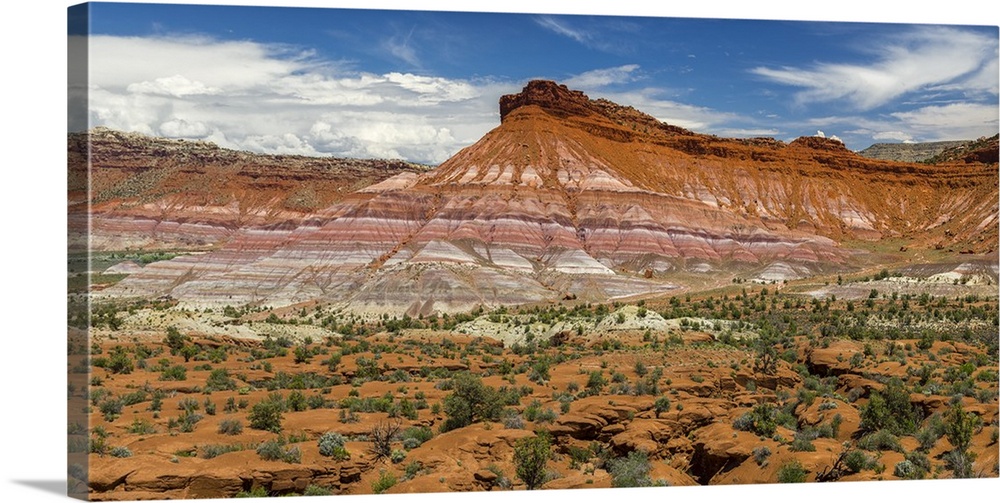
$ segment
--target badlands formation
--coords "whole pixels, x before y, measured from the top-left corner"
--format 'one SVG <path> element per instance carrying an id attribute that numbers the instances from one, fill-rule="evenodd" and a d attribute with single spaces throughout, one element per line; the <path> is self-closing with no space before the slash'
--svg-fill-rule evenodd
<path id="1" fill-rule="evenodd" d="M 804 137 L 787 144 L 771 139 L 724 139 L 669 126 L 646 114 L 546 81 L 531 81 L 521 93 L 500 98 L 501 125 L 432 171 L 397 162 L 337 173 L 318 160 L 295 159 L 287 170 L 283 159 L 245 156 L 219 169 L 204 152 L 219 152 L 206 144 L 187 145 L 182 157 L 158 147 L 142 154 L 172 158 L 171 168 L 128 168 L 119 150 L 95 143 L 94 245 L 98 249 L 169 247 L 206 250 L 151 264 L 102 292 L 104 297 L 172 298 L 189 307 L 258 306 L 281 307 L 313 302 L 338 304 L 358 312 L 421 315 L 573 298 L 590 301 L 633 299 L 686 288 L 695 283 L 725 284 L 737 276 L 763 281 L 779 281 L 856 268 L 867 260 L 856 244 L 898 238 L 913 246 L 985 253 L 994 251 L 997 239 L 997 174 L 995 166 L 976 162 L 924 165 L 866 159 L 830 139 Z M 170 182 L 171 172 L 199 177 L 200 190 Z"/>

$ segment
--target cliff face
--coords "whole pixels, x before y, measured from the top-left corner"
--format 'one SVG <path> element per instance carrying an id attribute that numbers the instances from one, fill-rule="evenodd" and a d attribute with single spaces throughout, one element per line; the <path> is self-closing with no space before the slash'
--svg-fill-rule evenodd
<path id="1" fill-rule="evenodd" d="M 152 264 L 107 291 L 107 295 L 171 296 L 193 305 L 260 304 L 275 306 L 315 300 L 342 303 L 355 310 L 423 313 L 466 310 L 478 305 L 510 304 L 558 299 L 568 295 L 593 301 L 669 291 L 671 274 L 681 272 L 779 270 L 786 279 L 850 265 L 852 252 L 838 245 L 841 240 L 904 237 L 918 244 L 993 249 L 997 234 L 997 166 L 977 164 L 931 166 L 871 160 L 852 153 L 837 141 L 803 137 L 787 145 L 770 139 L 735 140 L 702 135 L 662 123 L 634 109 L 599 100 L 551 82 L 534 81 L 521 93 L 500 98 L 502 124 L 431 172 L 410 170 L 333 199 L 322 199 L 307 211 L 294 213 L 280 200 L 303 186 L 299 183 L 247 191 L 229 201 L 242 209 L 245 198 L 271 201 L 245 220 L 237 220 L 238 211 L 228 213 L 230 233 L 215 252 Z M 161 204 L 161 219 L 176 213 Z M 237 173 L 255 169 L 249 161 Z"/>
<path id="2" fill-rule="evenodd" d="M 936 156 L 949 149 L 961 146 L 969 142 L 963 141 L 943 141 L 939 142 L 907 143 L 876 143 L 857 153 L 862 156 L 874 159 L 888 160 L 904 162 L 923 162 Z"/>

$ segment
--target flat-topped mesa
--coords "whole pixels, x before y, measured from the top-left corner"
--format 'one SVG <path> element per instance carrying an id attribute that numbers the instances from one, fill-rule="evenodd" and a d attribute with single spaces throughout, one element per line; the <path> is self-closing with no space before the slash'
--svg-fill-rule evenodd
<path id="1" fill-rule="evenodd" d="M 536 105 L 559 116 L 582 115 L 588 115 L 596 112 L 595 107 L 591 104 L 591 100 L 581 91 L 571 90 L 566 86 L 545 80 L 533 80 L 528 83 L 520 93 L 501 96 L 499 102 L 501 123 L 510 112 L 518 108 L 531 105 Z"/>

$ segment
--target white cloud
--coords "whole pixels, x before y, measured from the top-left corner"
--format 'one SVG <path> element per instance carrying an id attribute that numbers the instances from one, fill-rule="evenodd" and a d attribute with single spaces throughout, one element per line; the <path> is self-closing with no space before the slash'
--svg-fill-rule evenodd
<path id="1" fill-rule="evenodd" d="M 571 28 L 568 24 L 561 22 L 550 16 L 538 16 L 534 20 L 541 26 L 560 35 L 565 36 L 585 45 L 589 43 L 591 37 L 590 33 L 582 30 Z"/>
<path id="2" fill-rule="evenodd" d="M 180 138 L 203 138 L 210 133 L 209 128 L 203 123 L 199 121 L 193 122 L 188 122 L 182 119 L 173 119 L 163 122 L 160 126 L 159 131 L 162 136 Z"/>
<path id="3" fill-rule="evenodd" d="M 633 23 L 611 18 L 596 23 L 592 21 L 582 23 L 588 26 L 581 28 L 579 18 L 574 19 L 576 25 L 571 25 L 566 18 L 560 19 L 546 14 L 532 18 L 539 26 L 561 36 L 567 37 L 588 48 L 610 53 L 623 54 L 630 51 L 627 44 L 623 45 L 622 41 L 612 35 L 617 32 L 626 32 L 633 33 L 638 30 L 637 26 Z"/>
<path id="4" fill-rule="evenodd" d="M 734 124 L 747 120 L 737 114 L 722 112 L 709 108 L 686 104 L 671 100 L 658 98 L 665 91 L 654 88 L 646 88 L 634 91 L 601 93 L 601 96 L 619 104 L 631 106 L 658 119 L 663 122 L 702 133 L 712 133 L 721 128 L 732 128 Z"/>
<path id="5" fill-rule="evenodd" d="M 941 106 L 929 106 L 910 111 L 893 113 L 893 117 L 906 126 L 905 130 L 914 131 L 916 135 L 926 139 L 923 141 L 936 140 L 972 139 L 982 136 L 991 136 L 997 133 L 1000 128 L 998 121 L 998 108 L 995 104 L 987 105 L 968 103 L 957 103 Z"/>
<path id="6" fill-rule="evenodd" d="M 210 87 L 198 81 L 192 81 L 181 75 L 176 75 L 169 77 L 161 77 L 151 81 L 144 81 L 140 83 L 129 84 L 126 89 L 128 93 L 143 94 L 156 94 L 168 96 L 181 97 L 192 95 L 197 95 L 218 94 L 219 89 Z"/>
<path id="7" fill-rule="evenodd" d="M 500 95 L 520 90 L 518 84 L 488 81 L 469 81 L 402 73 L 374 74 L 343 71 L 336 63 L 317 60 L 313 54 L 292 48 L 247 42 L 217 41 L 201 37 L 161 38 L 95 36 L 90 39 L 90 126 L 101 125 L 145 134 L 211 140 L 224 147 L 271 153 L 365 157 L 400 157 L 419 162 L 440 163 L 499 124 L 497 100 Z"/>
<path id="8" fill-rule="evenodd" d="M 420 67 L 420 60 L 416 53 L 416 50 L 408 43 L 413 32 L 411 30 L 406 37 L 394 36 L 383 41 L 382 46 L 393 56 L 401 60 L 414 67 Z"/>
<path id="9" fill-rule="evenodd" d="M 563 83 L 572 88 L 584 90 L 590 90 L 599 88 L 613 84 L 627 83 L 636 80 L 635 72 L 641 67 L 636 64 L 629 64 L 616 67 L 591 70 L 566 79 Z"/>
<path id="10" fill-rule="evenodd" d="M 785 127 L 790 130 L 806 130 L 817 127 L 841 130 L 843 137 L 852 144 L 852 148 L 864 148 L 872 143 L 889 141 L 922 142 L 953 140 L 966 140 L 995 135 L 1000 129 L 1000 108 L 994 104 L 954 103 L 945 105 L 932 105 L 885 115 L 870 117 L 860 115 L 828 116 L 811 118 L 798 123 L 789 123 Z"/>
<path id="11" fill-rule="evenodd" d="M 713 133 L 726 137 L 740 137 L 744 138 L 749 137 L 776 137 L 782 134 L 782 131 L 772 128 L 714 128 Z"/>
<path id="12" fill-rule="evenodd" d="M 775 82 L 804 89 L 795 95 L 798 104 L 844 100 L 860 110 L 868 110 L 885 104 L 906 93 L 922 90 L 943 89 L 961 90 L 972 93 L 991 93 L 995 95 L 997 91 L 997 42 L 995 38 L 953 27 L 921 27 L 895 39 L 868 46 L 875 59 L 869 63 L 818 63 L 809 68 L 785 67 L 778 68 L 756 67 L 750 72 Z"/>
<path id="13" fill-rule="evenodd" d="M 871 132 L 870 135 L 873 140 L 891 140 L 903 142 L 909 142 L 913 141 L 912 135 L 901 131 L 882 131 L 878 132 Z"/>

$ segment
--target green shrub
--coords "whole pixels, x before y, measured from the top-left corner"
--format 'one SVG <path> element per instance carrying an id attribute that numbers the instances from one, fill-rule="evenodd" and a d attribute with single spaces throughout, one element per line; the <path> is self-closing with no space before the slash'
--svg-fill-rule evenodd
<path id="1" fill-rule="evenodd" d="M 134 369 L 134 364 L 132 360 L 124 349 L 120 347 L 115 347 L 112 352 L 107 364 L 107 369 L 111 372 L 117 374 L 130 374 Z"/>
<path id="2" fill-rule="evenodd" d="M 844 465 L 853 473 L 857 473 L 872 467 L 873 461 L 870 456 L 863 451 L 859 450 L 852 450 L 845 455 L 843 459 Z"/>
<path id="3" fill-rule="evenodd" d="M 513 459 L 516 469 L 516 474 L 525 484 L 529 490 L 538 489 L 546 480 L 546 465 L 550 455 L 550 441 L 546 434 L 522 438 L 515 442 Z"/>
<path id="4" fill-rule="evenodd" d="M 132 434 L 141 435 L 153 434 L 156 433 L 154 425 L 149 421 L 144 419 L 135 418 L 127 431 Z"/>
<path id="5" fill-rule="evenodd" d="M 923 479 L 931 470 L 931 464 L 926 454 L 918 451 L 913 451 L 905 454 L 905 460 L 910 463 L 910 467 L 904 467 L 903 470 L 909 470 L 901 477 L 912 480 Z"/>
<path id="6" fill-rule="evenodd" d="M 256 429 L 269 431 L 278 434 L 281 430 L 282 413 L 283 405 L 270 399 L 266 399 L 254 405 L 248 415 L 251 428 Z"/>
<path id="7" fill-rule="evenodd" d="M 329 496 L 335 493 L 330 489 L 315 485 L 311 484 L 306 487 L 306 488 L 302 495 L 305 496 Z"/>
<path id="8" fill-rule="evenodd" d="M 806 481 L 807 473 L 801 463 L 797 460 L 792 460 L 782 465 L 777 472 L 777 479 L 779 483 L 801 483 Z"/>
<path id="9" fill-rule="evenodd" d="M 946 462 L 956 478 L 969 478 L 973 476 L 972 464 L 977 456 L 968 450 L 973 436 L 981 424 L 981 420 L 977 415 L 964 411 L 960 402 L 951 407 L 945 417 L 945 434 L 954 448 L 945 457 Z"/>
<path id="10" fill-rule="evenodd" d="M 160 380 L 165 381 L 183 381 L 187 379 L 186 372 L 186 368 L 181 365 L 176 365 L 166 369 L 161 373 Z"/>
<path id="11" fill-rule="evenodd" d="M 285 408 L 290 411 L 304 411 L 308 409 L 308 403 L 303 393 L 296 389 L 289 394 L 285 402 Z"/>
<path id="12" fill-rule="evenodd" d="M 233 497 L 238 498 L 263 498 L 271 496 L 264 487 L 260 486 L 256 486 L 250 491 L 240 491 Z"/>
<path id="13" fill-rule="evenodd" d="M 102 401 L 99 406 L 100 411 L 106 421 L 111 422 L 118 418 L 121 414 L 123 409 L 123 403 L 120 398 L 109 397 Z"/>
<path id="14" fill-rule="evenodd" d="M 210 392 L 225 390 L 232 390 L 236 389 L 236 383 L 229 375 L 228 371 L 225 369 L 214 369 L 210 374 L 206 381 L 205 391 Z"/>
<path id="15" fill-rule="evenodd" d="M 455 376 L 452 380 L 452 386 L 453 392 L 446 396 L 443 401 L 445 414 L 449 417 L 442 427 L 443 432 L 463 427 L 478 421 L 498 419 L 503 406 L 500 395 L 495 388 L 483 384 L 481 378 L 468 372 L 463 372 Z"/>
<path id="16" fill-rule="evenodd" d="M 774 405 L 767 403 L 757 405 L 749 412 L 742 415 L 734 422 L 733 427 L 738 430 L 752 432 L 764 437 L 770 437 L 774 435 L 777 425 L 775 418 L 777 414 L 777 410 Z"/>
<path id="17" fill-rule="evenodd" d="M 660 414 L 666 412 L 670 410 L 670 400 L 665 396 L 661 396 L 656 399 L 653 406 L 655 415 L 658 418 Z"/>
<path id="18" fill-rule="evenodd" d="M 867 404 L 862 407 L 860 412 L 861 420 L 861 430 L 865 432 L 872 432 L 882 430 L 887 430 L 895 435 L 905 435 L 914 433 L 923 418 L 921 411 L 911 403 L 909 395 L 902 382 L 897 378 L 892 378 L 885 386 L 882 391 L 873 391 Z"/>
<path id="19" fill-rule="evenodd" d="M 381 471 L 378 479 L 372 483 L 372 489 L 375 494 L 381 494 L 393 486 L 397 483 L 397 478 L 392 472 L 386 471 Z"/>

